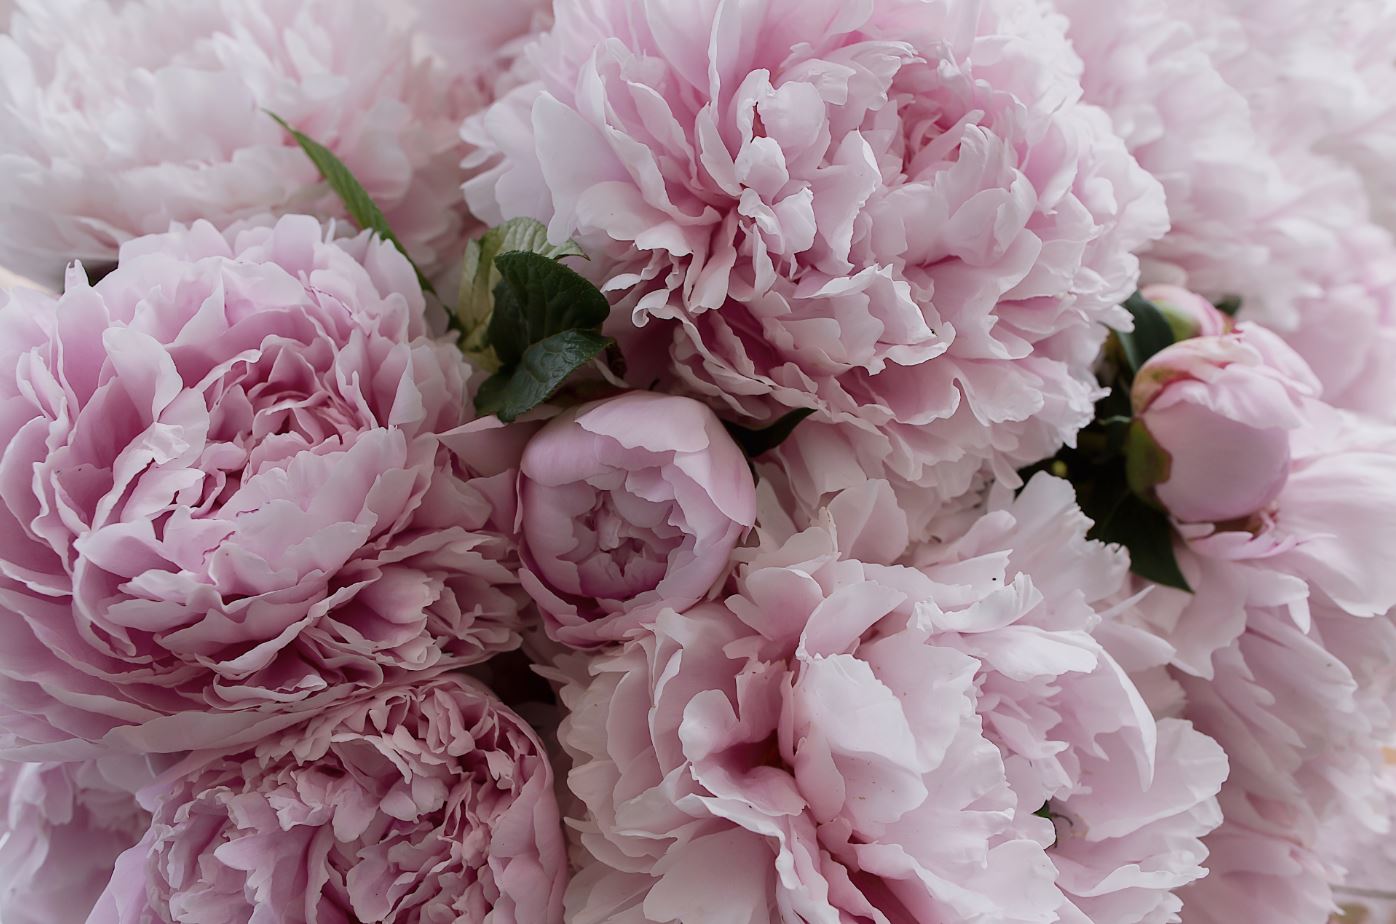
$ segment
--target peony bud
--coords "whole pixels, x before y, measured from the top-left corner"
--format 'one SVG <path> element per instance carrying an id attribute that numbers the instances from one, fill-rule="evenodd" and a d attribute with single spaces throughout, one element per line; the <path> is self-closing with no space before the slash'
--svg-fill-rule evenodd
<path id="1" fill-rule="evenodd" d="M 1272 503 L 1287 480 L 1290 461 L 1290 432 L 1303 422 L 1303 399 L 1317 395 L 1319 385 L 1305 363 L 1271 332 L 1243 323 L 1233 333 L 1183 340 L 1156 354 L 1141 367 L 1130 394 L 1135 416 L 1127 448 L 1127 465 L 1132 489 L 1159 502 L 1175 519 L 1184 522 L 1222 522 L 1250 516 Z"/>
<path id="2" fill-rule="evenodd" d="M 547 631 L 555 640 L 576 647 L 589 647 L 620 639 L 639 629 L 665 608 L 683 610 L 702 599 L 727 569 L 730 553 L 755 520 L 755 487 L 747 461 L 710 409 L 693 399 L 643 392 L 632 392 L 586 405 L 554 419 L 531 440 L 524 452 L 519 474 L 519 519 L 524 567 L 520 580 L 545 614 Z"/>
<path id="3" fill-rule="evenodd" d="M 1223 335 L 1232 331 L 1235 325 L 1231 318 L 1219 310 L 1207 299 L 1182 287 L 1164 284 L 1145 287 L 1140 294 L 1157 308 L 1165 317 L 1177 340 Z"/>

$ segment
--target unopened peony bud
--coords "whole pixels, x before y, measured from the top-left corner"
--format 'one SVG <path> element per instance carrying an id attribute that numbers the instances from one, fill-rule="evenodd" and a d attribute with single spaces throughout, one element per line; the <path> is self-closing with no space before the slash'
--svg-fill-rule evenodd
<path id="1" fill-rule="evenodd" d="M 1319 387 L 1311 371 L 1278 337 L 1263 329 L 1243 323 L 1231 334 L 1183 340 L 1154 355 L 1141 369 L 1130 392 L 1135 418 L 1126 452 L 1131 488 L 1156 500 L 1177 520 L 1184 522 L 1222 522 L 1250 516 L 1273 502 L 1287 480 L 1290 461 L 1290 432 L 1303 422 L 1303 400 L 1316 394 Z"/>
<path id="2" fill-rule="evenodd" d="M 685 609 L 702 599 L 727 569 L 730 553 L 755 520 L 755 487 L 746 459 L 711 410 L 693 399 L 639 391 L 592 403 L 554 419 L 533 438 L 524 452 L 519 479 L 519 518 L 524 566 L 521 582 L 545 613 L 547 633 L 561 643 L 584 648 L 616 641 L 639 630 L 664 608 Z"/>
<path id="3" fill-rule="evenodd" d="M 1222 335 L 1231 332 L 1235 325 L 1231 318 L 1219 310 L 1206 298 L 1179 286 L 1160 284 L 1147 287 L 1139 293 L 1157 308 L 1164 315 L 1176 339 L 1183 340 L 1198 337 Z"/>

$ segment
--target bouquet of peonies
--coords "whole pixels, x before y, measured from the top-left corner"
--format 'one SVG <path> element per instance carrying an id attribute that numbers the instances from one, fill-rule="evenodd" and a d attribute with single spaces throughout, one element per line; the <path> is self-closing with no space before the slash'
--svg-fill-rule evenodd
<path id="1" fill-rule="evenodd" d="M 5 924 L 1308 924 L 1396 921 L 1396 63 L 1396 1 L 1380 0 L 512 0 L 18 0 L 0 5 L 0 560 L 0 920 Z"/>

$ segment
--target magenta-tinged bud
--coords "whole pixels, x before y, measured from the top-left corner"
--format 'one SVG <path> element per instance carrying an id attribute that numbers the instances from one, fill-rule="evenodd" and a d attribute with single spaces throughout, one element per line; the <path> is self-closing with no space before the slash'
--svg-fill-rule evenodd
<path id="1" fill-rule="evenodd" d="M 1283 488 L 1289 473 L 1291 431 L 1302 425 L 1304 400 L 1318 394 L 1319 386 L 1310 369 L 1278 337 L 1263 329 L 1244 323 L 1227 335 L 1199 337 L 1178 342 L 1148 359 L 1137 375 L 1130 394 L 1135 416 L 1127 446 L 1127 468 L 1132 489 L 1161 505 L 1180 522 L 1224 522 L 1247 517 L 1269 506 Z"/>
<path id="2" fill-rule="evenodd" d="M 1235 325 L 1231 318 L 1217 308 L 1207 299 L 1182 287 L 1164 284 L 1145 287 L 1140 294 L 1157 308 L 1164 316 L 1173 332 L 1175 339 L 1182 340 L 1198 337 L 1217 336 L 1231 332 Z"/>

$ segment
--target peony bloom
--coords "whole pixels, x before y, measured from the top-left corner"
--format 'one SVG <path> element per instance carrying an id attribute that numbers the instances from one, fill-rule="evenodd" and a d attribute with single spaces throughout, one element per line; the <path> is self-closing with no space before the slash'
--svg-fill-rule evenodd
<path id="1" fill-rule="evenodd" d="M 134 792 L 154 778 L 144 759 L 121 757 L 73 764 L 17 764 L 0 762 L 0 918 L 8 924 L 53 924 L 84 921 L 109 880 L 118 856 L 140 840 L 149 823 L 149 814 L 138 805 Z"/>
<path id="2" fill-rule="evenodd" d="M 692 399 L 643 392 L 632 392 L 583 406 L 551 420 L 528 444 L 520 463 L 518 520 L 523 558 L 522 584 L 544 612 L 548 634 L 564 644 L 586 647 L 621 639 L 652 619 L 663 607 L 682 611 L 706 596 L 727 570 L 730 553 L 756 520 L 755 486 L 745 457 L 710 410 Z"/>
<path id="3" fill-rule="evenodd" d="M 444 72 L 413 51 L 414 35 L 378 0 L 130 0 L 116 4 L 77 0 L 21 0 L 8 37 L 0 37 L 0 159 L 6 181 L 0 187 L 0 262 L 56 285 L 66 264 L 75 257 L 94 265 L 111 263 L 126 240 L 204 218 L 220 226 L 269 211 L 343 215 L 338 199 L 326 191 L 309 159 L 263 110 L 274 112 L 332 149 L 366 186 L 412 254 L 428 268 L 442 264 L 462 236 L 463 210 L 446 207 L 460 181 L 458 121 L 483 103 L 476 90 L 443 80 Z"/>
<path id="4" fill-rule="evenodd" d="M 1015 468 L 1049 455 L 1089 420 L 1098 390 L 1090 368 L 1109 325 L 1128 323 L 1118 307 L 1137 281 L 1136 249 L 1165 230 L 1160 188 L 1132 162 L 1098 110 L 1079 104 L 1070 48 L 1032 0 L 876 0 L 851 6 L 838 0 L 766 0 L 656 4 L 627 0 L 561 0 L 555 28 L 533 49 L 539 76 L 466 125 L 486 169 L 466 184 L 467 200 L 486 218 L 527 215 L 549 222 L 553 238 L 577 237 L 599 261 L 598 272 L 618 303 L 612 326 L 670 390 L 683 389 L 736 416 L 768 422 L 795 407 L 815 410 L 767 466 L 787 472 L 793 499 L 808 520 L 825 495 L 875 477 L 891 480 L 919 533 L 940 504 L 964 494 L 986 470 L 1010 479 Z"/>
<path id="5" fill-rule="evenodd" d="M 452 677 L 389 690 L 331 708 L 300 727 L 262 741 L 249 751 L 231 756 L 194 755 L 140 795 L 154 817 L 141 842 L 124 853 L 88 924 L 143 924 L 148 921 L 217 922 L 277 921 L 292 924 L 324 922 L 559 924 L 567 870 L 566 852 L 548 757 L 529 726 L 474 681 Z"/>
<path id="6" fill-rule="evenodd" d="M 1226 821 L 1206 842 L 1211 852 L 1209 877 L 1184 891 L 1187 924 L 1226 924 L 1241 919 L 1323 924 L 1347 858 L 1346 842 L 1331 833 L 1384 828 L 1390 810 L 1375 787 L 1383 760 L 1380 744 L 1391 735 L 1396 630 L 1389 613 L 1396 604 L 1396 574 L 1374 549 L 1396 549 L 1396 431 L 1309 401 L 1303 426 L 1292 434 L 1289 475 L 1270 508 L 1241 529 L 1184 525 L 1178 561 L 1195 594 L 1154 587 L 1136 609 L 1137 624 L 1165 642 L 1166 680 L 1174 689 L 1170 711 L 1191 720 L 1226 750 L 1233 769 L 1219 797 Z"/>
<path id="7" fill-rule="evenodd" d="M 7 625 L 0 663 L 0 746 L 12 753 L 64 760 L 94 751 L 81 741 L 148 752 L 247 742 L 294 717 L 400 674 L 419 675 L 476 661 L 518 644 L 518 597 L 512 572 L 512 487 L 522 435 L 491 420 L 467 422 L 464 361 L 454 347 L 425 338 L 422 296 L 409 265 L 392 246 L 368 236 L 333 242 L 314 218 L 295 216 L 221 233 L 205 223 L 128 243 L 115 270 L 94 287 L 75 269 L 61 299 L 16 289 L 0 307 L 0 611 Z"/>
<path id="8" fill-rule="evenodd" d="M 1234 333 L 1183 340 L 1155 354 L 1139 369 L 1130 393 L 1135 417 L 1129 456 L 1131 483 L 1137 490 L 1151 491 L 1175 520 L 1186 522 L 1222 522 L 1248 517 L 1264 509 L 1279 493 L 1289 475 L 1291 433 L 1304 423 L 1304 400 L 1313 398 L 1321 388 L 1307 367 L 1277 336 L 1262 328 L 1243 323 Z"/>
<path id="9" fill-rule="evenodd" d="M 1295 0 L 1177 0 L 1052 0 L 1069 20 L 1069 37 L 1086 64 L 1081 77 L 1086 99 L 1106 109 L 1130 151 L 1166 190 L 1172 229 L 1142 254 L 1144 282 L 1182 284 L 1211 298 L 1240 296 L 1242 318 L 1259 321 L 1282 333 L 1318 374 L 1328 403 L 1391 418 L 1396 387 L 1396 240 L 1374 217 L 1396 215 L 1389 169 L 1396 133 L 1390 36 L 1396 21 L 1389 4 L 1357 2 L 1336 5 Z M 1362 182 L 1354 167 L 1381 178 L 1386 191 Z"/>
<path id="10" fill-rule="evenodd" d="M 1090 604 L 1122 582 L 1125 564 L 1120 554 L 1088 541 L 1068 485 L 1040 476 L 1010 508 L 989 514 L 956 544 L 929 552 L 917 567 L 886 564 L 906 546 L 907 527 L 885 482 L 841 493 L 810 528 L 786 537 L 763 532 L 761 548 L 745 552 L 728 600 L 660 614 L 652 631 L 590 661 L 589 674 L 565 687 L 561 741 L 575 762 L 568 785 L 588 810 L 577 820 L 584 860 L 567 896 L 573 924 L 683 921 L 689 924 L 741 921 L 1136 922 L 1169 920 L 1179 905 L 1171 891 L 1202 875 L 1200 836 L 1217 824 L 1214 795 L 1226 769 L 1217 747 L 1180 721 L 1154 722 L 1121 671 L 1091 637 L 1100 617 Z"/>

